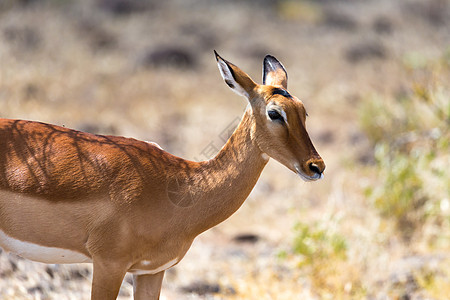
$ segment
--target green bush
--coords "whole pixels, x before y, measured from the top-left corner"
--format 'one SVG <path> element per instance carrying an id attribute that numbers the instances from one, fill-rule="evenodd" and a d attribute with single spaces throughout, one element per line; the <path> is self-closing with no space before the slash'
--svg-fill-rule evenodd
<path id="1" fill-rule="evenodd" d="M 449 148 L 450 140 L 450 88 L 445 83 L 450 71 L 449 64 L 443 59 L 434 63 L 420 64 L 420 78 L 427 78 L 412 82 L 409 92 L 396 98 L 384 98 L 378 95 L 370 97 L 365 101 L 360 110 L 360 125 L 375 148 L 375 161 L 376 183 L 367 190 L 367 194 L 383 217 L 393 220 L 404 238 L 409 239 L 431 216 L 437 223 L 448 217 L 442 209 L 442 203 L 450 201 L 450 152 Z M 412 76 L 417 70 L 412 70 Z"/>

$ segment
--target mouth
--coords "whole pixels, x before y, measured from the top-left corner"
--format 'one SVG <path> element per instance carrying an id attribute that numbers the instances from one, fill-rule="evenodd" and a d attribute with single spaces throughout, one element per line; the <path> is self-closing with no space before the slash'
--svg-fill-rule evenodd
<path id="1" fill-rule="evenodd" d="M 298 176 L 303 180 L 306 182 L 309 182 L 318 180 L 323 178 L 324 177 L 323 173 L 316 173 L 312 176 L 306 175 L 301 169 L 298 165 L 294 165 L 295 171 Z"/>

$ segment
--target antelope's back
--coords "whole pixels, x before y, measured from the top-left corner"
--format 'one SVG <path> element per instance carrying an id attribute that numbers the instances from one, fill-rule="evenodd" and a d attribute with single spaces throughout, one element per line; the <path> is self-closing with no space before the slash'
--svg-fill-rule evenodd
<path id="1" fill-rule="evenodd" d="M 161 180 L 165 176 L 161 173 L 165 165 L 170 164 L 173 159 L 162 150 L 152 144 L 129 138 L 97 135 L 82 132 L 44 123 L 20 120 L 0 119 L 0 189 L 42 196 L 48 199 L 68 200 L 98 193 L 108 193 L 119 201 L 130 201 L 141 194 L 148 181 Z"/>

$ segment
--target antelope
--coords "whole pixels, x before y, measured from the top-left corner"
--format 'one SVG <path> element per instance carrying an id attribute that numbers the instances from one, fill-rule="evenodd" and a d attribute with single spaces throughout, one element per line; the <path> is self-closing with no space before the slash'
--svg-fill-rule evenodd
<path id="1" fill-rule="evenodd" d="M 28 259 L 45 263 L 93 263 L 91 300 L 116 299 L 126 272 L 133 274 L 134 299 L 159 299 L 164 272 L 183 258 L 196 236 L 230 217 L 245 201 L 271 157 L 307 181 L 323 178 L 325 164 L 313 146 L 305 127 L 306 111 L 301 101 L 287 91 L 287 74 L 284 67 L 275 57 L 268 55 L 263 60 L 263 85 L 257 84 L 241 69 L 221 57 L 214 51 L 221 76 L 231 89 L 248 100 L 248 106 L 239 125 L 219 153 L 212 159 L 201 162 L 189 161 L 168 153 L 153 143 L 115 136 L 96 135 L 33 121 L 0 119 L 0 245 L 3 249 Z"/>

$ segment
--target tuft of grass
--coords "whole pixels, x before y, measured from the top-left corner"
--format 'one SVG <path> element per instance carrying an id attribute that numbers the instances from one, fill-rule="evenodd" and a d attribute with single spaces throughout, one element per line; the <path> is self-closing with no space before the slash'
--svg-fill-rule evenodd
<path id="1" fill-rule="evenodd" d="M 376 209 L 385 217 L 394 219 L 398 228 L 405 239 L 410 239 L 416 230 L 424 220 L 425 215 L 424 205 L 431 200 L 424 189 L 424 182 L 421 176 L 421 165 L 427 165 L 429 160 L 420 155 L 410 155 L 402 153 L 387 153 L 389 149 L 388 145 L 382 144 L 377 147 L 376 158 L 379 176 L 383 179 L 382 184 L 375 189 L 372 195 Z"/>
<path id="2" fill-rule="evenodd" d="M 293 245 L 293 253 L 300 256 L 299 267 L 315 264 L 325 260 L 333 260 L 335 259 L 342 260 L 346 259 L 347 244 L 345 239 L 337 233 L 333 233 L 323 227 L 317 226 L 310 226 L 304 223 L 298 222 L 294 229 L 296 234 Z"/>
<path id="3" fill-rule="evenodd" d="M 347 239 L 337 231 L 336 222 L 318 222 L 310 224 L 299 222 L 294 227 L 295 236 L 292 247 L 289 251 L 284 251 L 280 253 L 279 257 L 286 260 L 294 261 L 298 269 L 304 273 L 310 280 L 314 293 L 322 299 L 347 299 L 362 298 L 367 294 L 360 280 L 360 270 L 349 261 L 347 252 L 348 248 Z"/>

